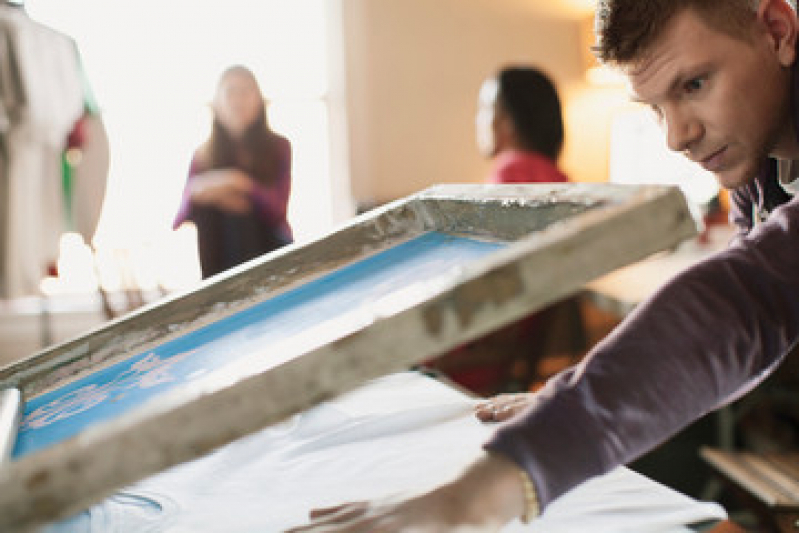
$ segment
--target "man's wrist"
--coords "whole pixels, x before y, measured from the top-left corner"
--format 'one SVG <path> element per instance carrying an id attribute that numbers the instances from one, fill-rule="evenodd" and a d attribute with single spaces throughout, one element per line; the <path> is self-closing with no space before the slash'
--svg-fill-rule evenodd
<path id="1" fill-rule="evenodd" d="M 525 509 L 520 519 L 525 524 L 529 523 L 540 515 L 540 504 L 537 491 L 528 473 L 519 467 L 519 475 L 521 480 L 524 493 L 525 505 Z"/>
<path id="2" fill-rule="evenodd" d="M 467 485 L 480 487 L 480 490 L 470 489 L 471 497 L 466 508 L 480 516 L 494 516 L 504 524 L 516 518 L 526 523 L 539 515 L 539 503 L 535 487 L 527 473 L 513 461 L 500 454 L 489 453 L 474 464 L 466 476 Z"/>

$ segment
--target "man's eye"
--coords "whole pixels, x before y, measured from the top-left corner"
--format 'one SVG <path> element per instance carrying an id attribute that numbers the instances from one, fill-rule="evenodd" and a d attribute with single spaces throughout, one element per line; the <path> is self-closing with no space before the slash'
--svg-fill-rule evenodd
<path id="1" fill-rule="evenodd" d="M 684 87 L 684 91 L 689 94 L 694 93 L 700 90 L 704 87 L 706 80 L 704 77 L 698 77 L 690 80 L 685 83 Z"/>
<path id="2" fill-rule="evenodd" d="M 654 105 L 650 105 L 649 108 L 658 123 L 662 122 L 663 114 L 661 110 L 658 106 Z"/>

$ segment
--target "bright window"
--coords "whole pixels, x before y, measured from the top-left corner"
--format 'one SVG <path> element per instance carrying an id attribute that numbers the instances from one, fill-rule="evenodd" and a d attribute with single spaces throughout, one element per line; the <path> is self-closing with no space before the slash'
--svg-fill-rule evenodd
<path id="1" fill-rule="evenodd" d="M 192 228 L 174 233 L 171 228 L 193 149 L 207 137 L 210 124 L 209 106 L 219 74 L 231 64 L 244 64 L 255 72 L 269 103 L 268 112 L 272 128 L 291 140 L 294 156 L 293 188 L 288 215 L 298 241 L 305 240 L 330 229 L 342 212 L 333 199 L 342 197 L 341 184 L 335 191 L 331 174 L 330 83 L 331 2 L 327 0 L 227 0 L 220 2 L 198 2 L 194 0 L 27 0 L 26 9 L 33 18 L 73 37 L 79 46 L 87 76 L 100 107 L 110 141 L 111 163 L 106 201 L 94 243 L 103 273 L 103 284 L 112 289 L 132 282 L 145 289 L 158 285 L 168 288 L 183 287 L 200 279 Z"/>

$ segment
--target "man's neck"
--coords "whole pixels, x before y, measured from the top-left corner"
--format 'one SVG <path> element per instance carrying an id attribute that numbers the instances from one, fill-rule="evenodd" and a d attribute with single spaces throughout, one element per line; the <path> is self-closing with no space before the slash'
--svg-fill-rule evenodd
<path id="1" fill-rule="evenodd" d="M 789 98 L 789 106 L 787 113 L 789 119 L 782 136 L 784 146 L 779 143 L 773 152 L 772 156 L 778 159 L 782 159 L 799 160 L 799 113 L 796 106 L 799 102 L 799 60 L 795 60 L 790 72 Z"/>

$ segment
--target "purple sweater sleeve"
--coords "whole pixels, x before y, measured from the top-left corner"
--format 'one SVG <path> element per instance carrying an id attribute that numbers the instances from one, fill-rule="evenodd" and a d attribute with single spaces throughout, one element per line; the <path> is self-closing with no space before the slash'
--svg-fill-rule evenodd
<path id="1" fill-rule="evenodd" d="M 280 172 L 273 183 L 268 186 L 259 185 L 252 191 L 252 197 L 257 210 L 264 221 L 274 226 L 286 226 L 287 210 L 291 189 L 291 176 L 292 160 L 291 145 L 287 139 L 280 138 Z"/>
<path id="2" fill-rule="evenodd" d="M 543 507 L 576 485 L 641 456 L 696 419 L 752 389 L 773 370 L 799 338 L 799 198 L 775 210 L 769 218 L 725 250 L 681 273 L 635 310 L 613 333 L 595 347 L 581 364 L 556 376 L 538 393 L 526 411 L 498 428 L 494 436 L 485 445 L 486 450 L 507 456 L 529 472 L 537 488 Z"/>

